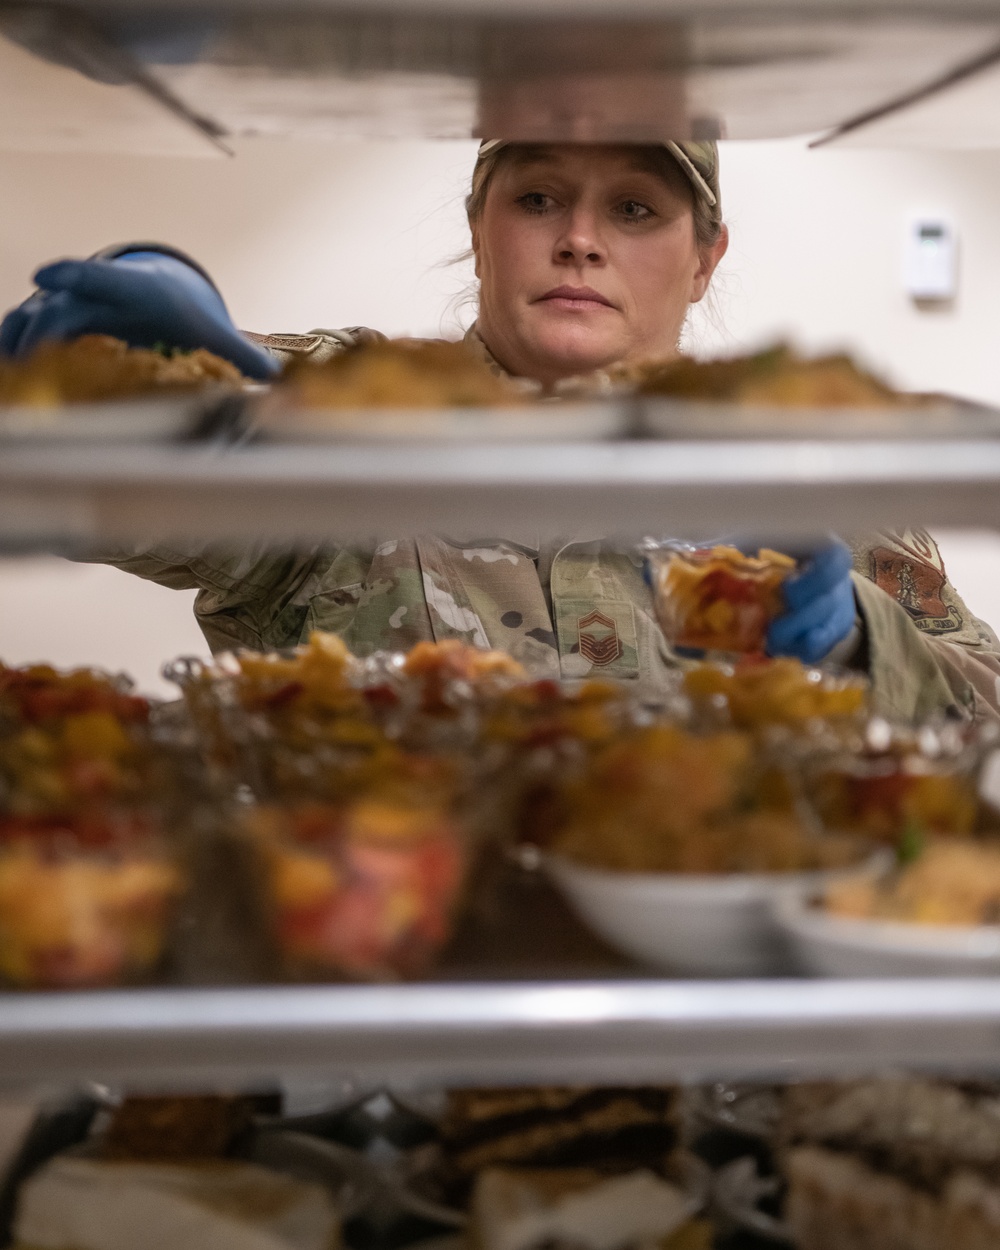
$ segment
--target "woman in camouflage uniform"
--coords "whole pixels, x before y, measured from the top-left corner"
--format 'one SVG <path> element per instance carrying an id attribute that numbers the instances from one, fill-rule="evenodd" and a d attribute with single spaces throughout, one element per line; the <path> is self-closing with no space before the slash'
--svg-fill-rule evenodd
<path id="1" fill-rule="evenodd" d="M 195 613 L 212 648 L 292 646 L 317 628 L 335 631 L 359 654 L 449 637 L 509 651 L 536 674 L 579 677 L 595 672 L 659 684 L 678 663 L 655 622 L 640 560 L 630 549 L 608 542 L 549 539 L 534 547 L 494 538 L 463 542 L 435 535 L 283 553 L 266 548 L 103 552 L 100 558 L 171 587 L 198 589 Z M 721 212 L 715 144 L 699 143 L 629 146 L 519 145 L 483 143 L 467 205 L 480 288 L 479 318 L 466 337 L 493 367 L 553 387 L 567 377 L 674 354 L 689 305 L 703 298 L 728 242 Z M 877 705 L 888 715 L 910 719 L 948 710 L 976 718 L 999 715 L 1000 645 L 987 626 L 973 618 L 948 582 L 935 543 L 924 531 L 877 535 L 820 552 L 789 592 L 789 612 L 771 629 L 770 650 L 811 660 L 834 659 L 869 671 Z M 226 357 L 253 376 L 270 377 L 284 358 L 320 359 L 377 335 L 362 328 L 260 336 L 237 331 L 209 277 L 190 259 L 159 245 L 135 244 L 108 250 L 89 261 L 62 261 L 38 271 L 39 291 L 6 318 L 0 330 L 0 353 L 23 355 L 42 339 L 108 332 L 137 345 L 204 346 Z"/>

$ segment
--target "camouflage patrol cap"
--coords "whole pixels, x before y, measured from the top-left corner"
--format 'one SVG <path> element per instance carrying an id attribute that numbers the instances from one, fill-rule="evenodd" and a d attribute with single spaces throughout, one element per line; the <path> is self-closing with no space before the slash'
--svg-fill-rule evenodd
<path id="1" fill-rule="evenodd" d="M 721 197 L 719 185 L 718 150 L 716 142 L 711 140 L 693 141 L 669 141 L 662 144 L 674 158 L 688 179 L 696 195 L 709 210 L 713 220 L 721 221 Z M 509 140 L 483 140 L 480 145 L 472 182 L 474 194 L 477 188 L 477 177 L 487 156 L 501 148 L 507 146 Z"/>

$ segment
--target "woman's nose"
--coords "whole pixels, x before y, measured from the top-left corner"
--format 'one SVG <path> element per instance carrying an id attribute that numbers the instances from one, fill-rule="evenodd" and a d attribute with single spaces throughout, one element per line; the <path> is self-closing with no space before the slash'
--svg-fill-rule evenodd
<path id="1" fill-rule="evenodd" d="M 555 251 L 557 260 L 565 264 L 601 264 L 606 258 L 606 251 L 601 241 L 595 220 L 590 213 L 574 212 L 570 218 L 556 243 Z"/>

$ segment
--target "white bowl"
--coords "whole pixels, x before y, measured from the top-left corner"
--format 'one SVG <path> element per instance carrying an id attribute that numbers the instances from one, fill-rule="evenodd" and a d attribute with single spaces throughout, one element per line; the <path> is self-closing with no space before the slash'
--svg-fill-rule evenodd
<path id="1" fill-rule="evenodd" d="M 955 975 L 966 976 L 1000 973 L 1000 925 L 962 927 L 861 919 L 832 915 L 812 905 L 809 895 L 775 899 L 772 914 L 802 970 L 818 975 L 854 978 L 892 976 L 907 977 Z"/>
<path id="2" fill-rule="evenodd" d="M 792 873 L 731 874 L 631 873 L 590 868 L 551 854 L 545 858 L 546 869 L 585 923 L 612 945 L 645 964 L 676 973 L 727 976 L 776 975 L 794 970 L 790 951 L 772 913 L 776 899 L 799 899 L 819 892 L 832 879 L 856 873 L 857 869 Z"/>

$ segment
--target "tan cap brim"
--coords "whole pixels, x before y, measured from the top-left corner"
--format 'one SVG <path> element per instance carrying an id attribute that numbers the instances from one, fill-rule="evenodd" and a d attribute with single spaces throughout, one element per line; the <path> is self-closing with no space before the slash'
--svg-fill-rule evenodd
<path id="1" fill-rule="evenodd" d="M 663 145 L 671 152 L 692 185 L 695 191 L 709 206 L 714 208 L 717 204 L 717 196 L 679 143 L 667 140 Z M 481 159 L 489 153 L 507 145 L 510 141 L 495 139 L 481 141 L 477 159 Z"/>

